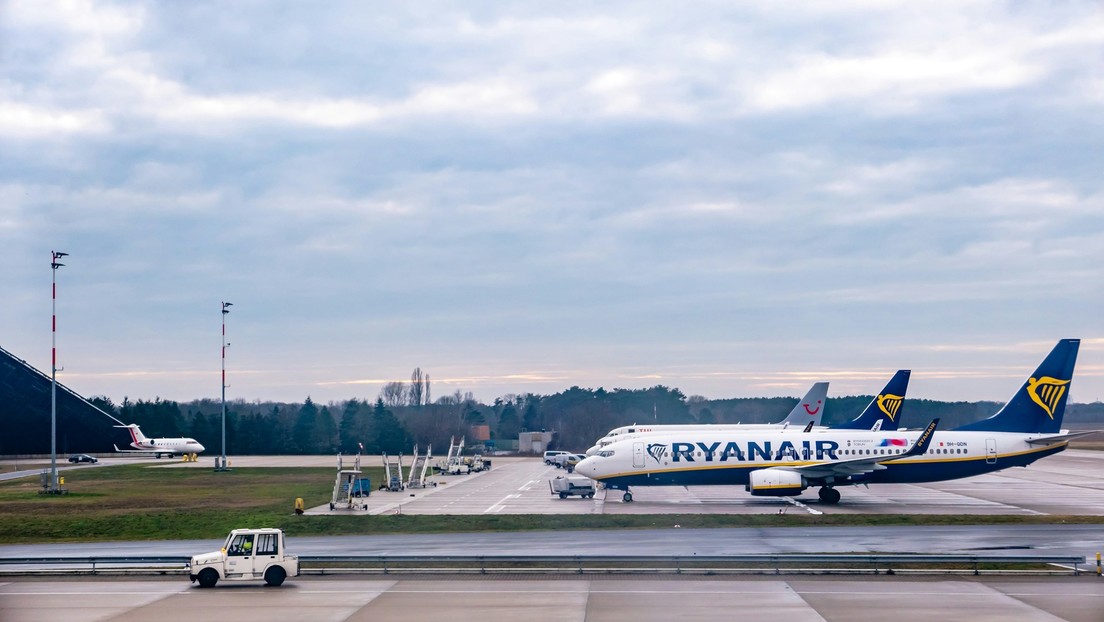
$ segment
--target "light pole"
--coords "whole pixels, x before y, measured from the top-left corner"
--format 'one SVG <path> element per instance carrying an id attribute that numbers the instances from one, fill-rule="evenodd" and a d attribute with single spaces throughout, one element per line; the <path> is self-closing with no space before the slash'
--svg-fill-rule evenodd
<path id="1" fill-rule="evenodd" d="M 59 493 L 56 448 L 56 376 L 57 368 L 56 345 L 56 277 L 57 269 L 65 265 L 57 260 L 69 254 L 52 250 L 52 259 L 51 263 L 52 273 L 52 338 L 51 393 L 51 461 L 50 492 Z"/>
<path id="2" fill-rule="evenodd" d="M 226 447 L 226 355 L 226 348 L 230 345 L 226 340 L 226 317 L 229 312 L 229 308 L 233 304 L 228 302 L 222 302 L 222 346 L 221 350 L 222 364 L 221 387 L 222 411 L 221 436 L 221 463 L 216 466 L 216 470 L 221 471 L 228 470 L 227 464 Z"/>

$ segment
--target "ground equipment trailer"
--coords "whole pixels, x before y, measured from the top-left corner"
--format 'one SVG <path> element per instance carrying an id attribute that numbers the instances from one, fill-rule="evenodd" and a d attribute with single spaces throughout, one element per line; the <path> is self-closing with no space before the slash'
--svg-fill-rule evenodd
<path id="1" fill-rule="evenodd" d="M 581 476 L 571 475 L 565 476 L 557 476 L 549 481 L 550 490 L 553 495 L 558 495 L 562 500 L 574 495 L 586 498 L 593 498 L 595 494 L 595 485 L 593 480 Z"/>
<path id="2" fill-rule="evenodd" d="M 213 587 L 220 579 L 233 580 L 264 580 L 269 586 L 280 586 L 288 576 L 297 577 L 300 573 L 298 556 L 286 554 L 284 533 L 280 529 L 263 528 L 259 529 L 236 529 L 229 534 L 221 550 L 192 557 L 188 566 L 190 579 L 205 588 Z"/>

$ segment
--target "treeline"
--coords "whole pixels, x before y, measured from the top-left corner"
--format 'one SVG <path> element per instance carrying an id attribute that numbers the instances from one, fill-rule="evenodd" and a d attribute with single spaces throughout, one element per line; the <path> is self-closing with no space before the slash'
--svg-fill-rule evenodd
<path id="1" fill-rule="evenodd" d="M 357 399 L 319 404 L 308 397 L 301 403 L 231 401 L 227 403 L 226 440 L 228 454 L 351 454 L 362 448 L 365 453 L 409 453 L 413 445 L 432 446 L 436 455 L 443 455 L 451 438 L 467 437 L 469 447 L 473 444 L 472 426 L 487 425 L 496 448 L 512 448 L 521 431 L 555 431 L 554 448 L 582 451 L 612 428 L 628 424 L 735 423 L 779 422 L 797 403 L 797 398 L 744 398 L 709 400 L 660 385 L 646 389 L 594 389 L 574 387 L 552 395 L 504 395 L 490 404 L 479 403 L 470 393 L 446 395 L 428 404 L 428 378 L 411 400 L 410 389 L 392 385 L 373 402 Z M 211 454 L 221 450 L 222 426 L 221 403 L 210 399 L 181 403 L 158 399 L 117 404 L 98 396 L 91 403 L 122 421 L 139 424 L 146 436 L 196 438 Z M 125 430 L 112 428 L 115 423 L 86 406 L 80 412 L 73 403 L 59 411 L 58 452 L 110 452 L 114 443 L 124 448 L 130 441 Z M 0 439 L 0 454 L 24 454 L 49 452 L 49 401 L 36 408 L 10 404 L 0 412 L 0 419 L 6 419 L 6 432 Z M 947 402 L 907 399 L 899 413 L 900 426 L 916 428 L 939 416 L 945 429 L 991 416 L 1002 406 L 993 402 Z M 823 422 L 830 425 L 857 417 L 873 396 L 828 398 Z M 1068 427 L 1104 427 L 1104 404 L 1068 404 L 1064 425 Z"/>
<path id="2" fill-rule="evenodd" d="M 470 394 L 445 396 L 432 404 L 387 406 L 382 396 L 374 403 L 354 399 L 320 405 L 307 398 L 302 404 L 228 402 L 226 435 L 228 452 L 235 454 L 309 454 L 354 453 L 362 446 L 365 453 L 408 453 L 414 444 L 434 447 L 437 454 L 443 454 L 451 437 L 467 436 L 471 446 L 471 426 L 487 425 L 497 447 L 512 446 L 521 431 L 555 430 L 555 447 L 583 451 L 612 428 L 637 423 L 679 424 L 692 423 L 764 423 L 780 421 L 797 403 L 797 398 L 745 398 L 709 400 L 696 396 L 688 398 L 676 389 L 658 386 L 647 389 L 589 389 L 574 387 L 552 395 L 506 395 L 488 405 L 477 402 Z M 117 407 L 101 397 L 94 403 L 125 421 L 138 423 L 149 436 L 191 436 L 213 451 L 221 447 L 221 404 L 207 399 L 183 404 L 163 400 L 127 402 Z M 944 402 L 928 400 L 906 400 L 899 414 L 901 427 L 919 428 L 938 416 L 944 429 L 989 417 L 1002 406 L 995 402 Z M 828 398 L 823 422 L 830 425 L 855 418 L 874 396 Z M 1069 404 L 1065 424 L 1104 422 L 1104 404 Z"/>

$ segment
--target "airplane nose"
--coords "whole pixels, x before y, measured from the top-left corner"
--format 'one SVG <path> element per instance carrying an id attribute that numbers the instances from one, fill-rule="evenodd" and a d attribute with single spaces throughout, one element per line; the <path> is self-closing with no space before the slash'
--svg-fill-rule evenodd
<path id="1" fill-rule="evenodd" d="M 202 452 L 205 451 L 205 447 L 202 444 L 196 443 L 198 447 L 198 452 Z"/>

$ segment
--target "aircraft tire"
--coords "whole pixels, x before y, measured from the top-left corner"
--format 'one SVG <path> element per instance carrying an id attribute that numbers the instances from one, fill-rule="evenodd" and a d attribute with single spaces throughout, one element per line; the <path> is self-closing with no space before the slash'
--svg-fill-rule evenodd
<path id="1" fill-rule="evenodd" d="M 218 574 L 216 570 L 209 568 L 203 570 L 198 574 L 197 579 L 200 587 L 207 588 L 214 587 L 218 581 Z"/>
<path id="2" fill-rule="evenodd" d="M 841 496 L 840 492 L 833 488 L 826 486 L 820 488 L 818 495 L 821 501 L 827 504 L 835 504 L 839 503 Z"/>
<path id="3" fill-rule="evenodd" d="M 286 577 L 286 572 L 281 566 L 272 566 L 265 571 L 264 578 L 266 584 L 270 586 L 277 587 L 283 583 Z"/>
<path id="4" fill-rule="evenodd" d="M 631 503 L 633 500 L 633 496 L 631 492 L 626 491 L 623 496 L 623 501 L 627 503 Z"/>

